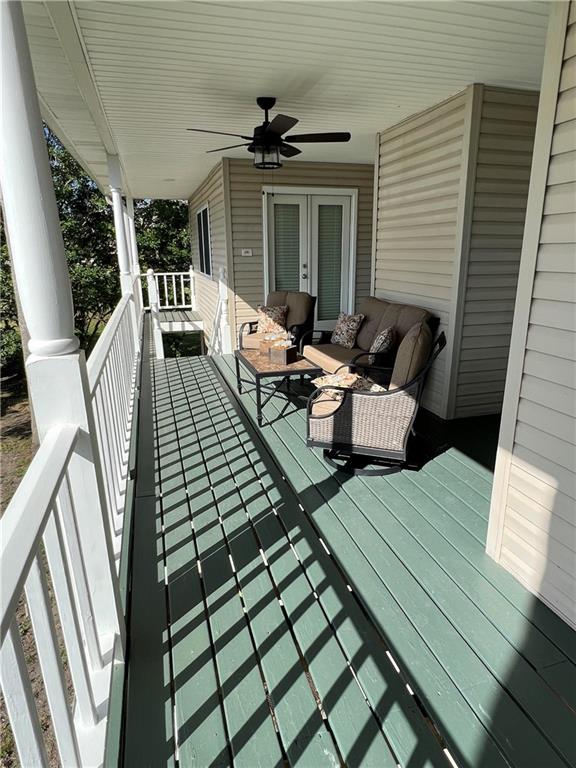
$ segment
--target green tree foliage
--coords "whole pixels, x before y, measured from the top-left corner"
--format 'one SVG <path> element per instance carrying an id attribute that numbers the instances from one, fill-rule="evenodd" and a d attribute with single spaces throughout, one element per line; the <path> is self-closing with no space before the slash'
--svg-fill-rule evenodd
<path id="1" fill-rule="evenodd" d="M 16 303 L 12 285 L 7 245 L 5 241 L 3 224 L 0 220 L 0 236 L 1 240 L 0 251 L 0 365 L 4 366 L 13 362 L 17 363 L 21 357 L 20 337 L 18 328 Z"/>
<path id="2" fill-rule="evenodd" d="M 90 351 L 103 325 L 110 315 L 120 296 L 114 227 L 111 207 L 95 183 L 78 164 L 49 129 L 45 127 L 45 132 L 74 300 L 76 332 L 84 349 Z M 140 200 L 135 203 L 135 221 L 141 266 L 143 271 L 150 267 L 158 271 L 187 270 L 189 263 L 188 217 L 187 204 L 181 201 L 161 200 Z M 0 364 L 7 365 L 22 359 L 19 337 L 17 316 L 6 245 L 3 238 L 0 259 L 0 327 L 2 337 L 0 347 Z"/>
<path id="3" fill-rule="evenodd" d="M 156 271 L 184 271 L 188 269 L 190 262 L 190 250 L 188 226 L 188 208 L 185 202 L 174 200 L 140 200 L 135 203 L 135 224 L 141 269 L 144 273 L 148 268 L 152 268 Z"/>

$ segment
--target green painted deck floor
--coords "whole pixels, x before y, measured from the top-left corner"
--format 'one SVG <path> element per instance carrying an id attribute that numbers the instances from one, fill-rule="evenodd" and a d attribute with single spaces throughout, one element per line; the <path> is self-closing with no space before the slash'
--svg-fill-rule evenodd
<path id="1" fill-rule="evenodd" d="M 253 394 L 234 395 L 231 359 L 195 357 L 143 363 L 133 554 L 129 652 L 124 737 L 126 766 L 310 766 L 419 767 L 457 765 L 471 768 L 575 766 L 575 633 L 483 553 L 492 475 L 453 448 L 419 470 L 384 477 L 349 477 L 332 471 L 304 442 L 304 411 L 275 397 L 264 409 L 270 423 L 256 430 Z"/>

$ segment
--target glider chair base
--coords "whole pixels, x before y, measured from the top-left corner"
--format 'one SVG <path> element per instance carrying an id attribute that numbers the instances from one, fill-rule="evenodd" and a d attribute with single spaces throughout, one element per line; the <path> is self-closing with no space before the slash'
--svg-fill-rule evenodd
<path id="1" fill-rule="evenodd" d="M 323 457 L 327 464 L 333 468 L 344 473 L 357 476 L 374 476 L 394 474 L 410 466 L 400 459 L 392 459 L 385 456 L 376 456 L 350 452 L 345 450 L 332 447 L 331 449 L 325 448 L 323 452 Z"/>

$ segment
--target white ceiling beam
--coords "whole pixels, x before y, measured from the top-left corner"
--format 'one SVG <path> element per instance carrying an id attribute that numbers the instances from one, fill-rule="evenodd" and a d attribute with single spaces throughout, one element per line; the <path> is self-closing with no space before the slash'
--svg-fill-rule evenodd
<path id="1" fill-rule="evenodd" d="M 108 155 L 120 155 L 109 124 L 90 64 L 88 54 L 76 16 L 75 10 L 70 2 L 64 2 L 60 0 L 45 2 L 45 7 L 60 41 L 63 51 L 68 61 L 78 89 L 89 111 L 102 142 L 104 150 Z M 124 181 L 123 188 L 129 192 L 129 187 L 126 173 L 123 173 Z"/>

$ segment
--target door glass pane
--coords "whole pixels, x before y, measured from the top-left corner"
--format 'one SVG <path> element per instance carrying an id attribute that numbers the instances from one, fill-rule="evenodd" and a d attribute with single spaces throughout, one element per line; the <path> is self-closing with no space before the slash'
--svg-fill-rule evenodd
<path id="1" fill-rule="evenodd" d="M 343 209 L 340 204 L 318 206 L 318 320 L 328 320 L 337 318 L 341 308 L 342 260 L 342 217 Z"/>
<path id="2" fill-rule="evenodd" d="M 299 291 L 300 249 L 300 206 L 296 204 L 274 204 L 273 208 L 274 214 L 274 254 L 275 290 L 282 291 Z"/>

